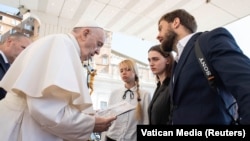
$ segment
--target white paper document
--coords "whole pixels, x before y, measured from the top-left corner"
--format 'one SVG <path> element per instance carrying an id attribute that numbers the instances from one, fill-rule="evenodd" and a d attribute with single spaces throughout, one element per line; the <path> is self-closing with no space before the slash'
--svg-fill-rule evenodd
<path id="1" fill-rule="evenodd" d="M 110 106 L 107 108 L 103 110 L 98 111 L 96 114 L 99 116 L 105 117 L 112 116 L 118 116 L 131 110 L 133 110 L 136 108 L 134 107 L 136 106 L 132 105 L 126 101 L 121 101 L 123 102 L 120 102 Z"/>

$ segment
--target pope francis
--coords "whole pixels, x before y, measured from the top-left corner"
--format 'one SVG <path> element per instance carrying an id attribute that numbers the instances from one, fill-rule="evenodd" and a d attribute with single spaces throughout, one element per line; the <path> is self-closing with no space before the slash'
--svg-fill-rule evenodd
<path id="1" fill-rule="evenodd" d="M 61 34 L 49 35 L 34 42 L 19 55 L 9 69 L 3 78 L 0 83 L 0 87 L 4 88 L 7 92 L 6 97 L 0 101 L 0 140 L 3 141 L 84 141 L 89 139 L 92 132 L 99 132 L 106 131 L 116 117 L 103 118 L 90 114 L 90 109 L 92 109 L 92 102 L 88 90 L 85 76 L 82 65 L 82 62 L 99 53 L 105 41 L 105 35 L 104 30 L 93 21 L 80 21 L 73 29 L 71 33 L 65 34 Z"/>

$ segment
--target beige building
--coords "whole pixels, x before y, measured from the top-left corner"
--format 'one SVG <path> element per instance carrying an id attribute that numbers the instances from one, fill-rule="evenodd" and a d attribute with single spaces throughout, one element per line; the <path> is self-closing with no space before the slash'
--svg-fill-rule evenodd
<path id="1" fill-rule="evenodd" d="M 6 13 L 0 11 L 0 42 L 3 42 L 8 35 L 17 32 L 22 32 L 33 40 L 35 40 L 38 38 L 39 32 L 40 24 L 39 20 L 33 17 L 24 15 L 22 17 L 20 16 L 13 15 Z M 26 14 L 28 15 L 28 13 Z"/>

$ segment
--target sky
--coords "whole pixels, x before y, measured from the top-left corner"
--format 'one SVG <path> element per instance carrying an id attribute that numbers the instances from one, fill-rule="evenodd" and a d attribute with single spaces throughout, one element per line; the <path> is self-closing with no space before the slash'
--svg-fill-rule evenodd
<path id="1" fill-rule="evenodd" d="M 158 42 L 153 42 L 142 40 L 139 38 L 131 36 L 121 33 L 114 33 L 113 35 L 112 48 L 114 50 L 132 57 L 133 58 L 141 61 L 145 63 L 148 63 L 147 58 L 148 53 L 147 52 L 150 47 L 156 44 L 158 44 Z M 226 28 L 230 31 L 235 38 L 236 41 L 242 50 L 244 54 L 248 56 L 250 59 L 250 46 L 249 42 L 250 38 L 250 15 L 237 21 L 224 26 Z"/>
<path id="2" fill-rule="evenodd" d="M 235 38 L 236 41 L 242 50 L 244 54 L 248 56 L 250 59 L 250 46 L 249 42 L 250 38 L 249 33 L 250 35 L 250 15 L 249 15 L 245 17 L 240 20 L 237 21 L 225 26 L 224 27 L 228 29 L 232 34 Z"/>
<path id="3" fill-rule="evenodd" d="M 7 13 L 14 14 L 18 13 L 19 10 L 16 8 L 11 7 L 1 4 L 0 3 L 0 7 L 1 11 Z"/>
<path id="4" fill-rule="evenodd" d="M 135 59 L 141 61 L 145 63 L 148 63 L 147 58 L 148 53 L 148 49 L 152 46 L 159 43 L 155 42 L 152 42 L 140 39 L 140 38 L 135 37 L 131 36 L 121 33 L 115 32 L 117 33 L 113 33 L 113 39 L 111 44 L 111 48 L 114 50 L 119 52 L 128 56 L 130 56 Z"/>

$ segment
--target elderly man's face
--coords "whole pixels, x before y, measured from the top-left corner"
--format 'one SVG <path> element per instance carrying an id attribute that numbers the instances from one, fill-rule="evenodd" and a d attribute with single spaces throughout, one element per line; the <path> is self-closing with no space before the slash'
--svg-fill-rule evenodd
<path id="1" fill-rule="evenodd" d="M 86 37 L 84 45 L 81 48 L 81 61 L 85 61 L 91 58 L 96 54 L 98 55 L 100 52 L 101 47 L 104 45 L 105 39 L 105 34 L 103 29 L 99 28 L 91 28 L 86 32 L 84 33 L 86 33 Z"/>

